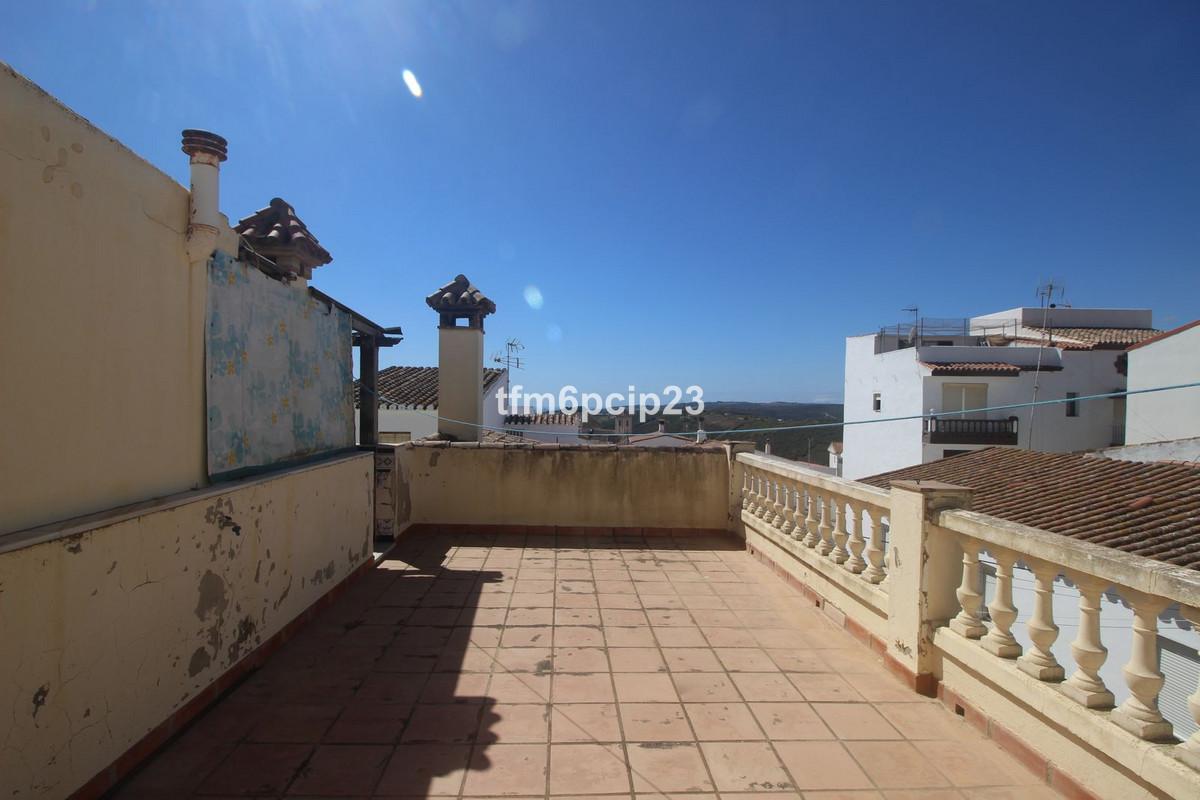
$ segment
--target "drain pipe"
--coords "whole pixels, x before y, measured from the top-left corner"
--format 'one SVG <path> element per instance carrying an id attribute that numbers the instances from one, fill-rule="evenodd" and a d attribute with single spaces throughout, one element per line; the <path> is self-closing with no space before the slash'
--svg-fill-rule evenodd
<path id="1" fill-rule="evenodd" d="M 221 224 L 219 208 L 219 164 L 227 159 L 227 141 L 219 135 L 203 130 L 187 129 L 182 131 L 182 151 L 190 156 L 190 210 L 187 237 L 187 252 L 190 263 L 206 261 L 214 251 Z"/>

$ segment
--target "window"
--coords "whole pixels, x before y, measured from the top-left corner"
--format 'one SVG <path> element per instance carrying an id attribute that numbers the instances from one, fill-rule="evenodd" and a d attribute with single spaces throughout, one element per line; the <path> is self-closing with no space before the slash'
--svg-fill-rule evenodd
<path id="1" fill-rule="evenodd" d="M 877 412 L 881 412 L 881 394 L 877 392 L 873 394 L 873 411 Z"/>
<path id="2" fill-rule="evenodd" d="M 986 413 L 974 410 L 987 407 L 987 393 L 988 385 L 984 383 L 947 383 L 942 386 L 942 414 L 955 413 L 961 417 L 966 416 L 965 412 L 972 412 L 969 418 L 983 419 L 987 417 Z"/>
<path id="3" fill-rule="evenodd" d="M 1065 403 L 1066 413 L 1066 417 L 1079 417 L 1079 407 L 1076 398 L 1079 396 L 1077 392 L 1067 392 L 1066 395 L 1067 402 Z"/>

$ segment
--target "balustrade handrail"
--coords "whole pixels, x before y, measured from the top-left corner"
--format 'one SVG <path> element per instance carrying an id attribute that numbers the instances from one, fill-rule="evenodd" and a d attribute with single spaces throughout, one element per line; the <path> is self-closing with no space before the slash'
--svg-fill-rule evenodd
<path id="1" fill-rule="evenodd" d="M 873 506 L 890 508 L 890 492 L 859 482 L 833 476 L 805 467 L 803 464 L 776 456 L 745 452 L 737 454 L 737 462 L 765 470 L 784 477 L 815 486 L 826 491 Z"/>
<path id="2" fill-rule="evenodd" d="M 953 509 L 939 512 L 933 516 L 933 523 L 948 530 L 1066 570 L 1097 577 L 1119 587 L 1127 588 L 1144 594 L 1166 598 L 1183 606 L 1200 607 L 1200 572 L 1171 564 L 991 516 L 978 512 Z"/>

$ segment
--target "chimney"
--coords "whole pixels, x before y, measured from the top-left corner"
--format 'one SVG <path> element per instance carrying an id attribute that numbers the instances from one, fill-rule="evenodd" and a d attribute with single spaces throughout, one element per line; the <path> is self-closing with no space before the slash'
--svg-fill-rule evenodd
<path id="1" fill-rule="evenodd" d="M 482 438 L 483 404 L 482 392 L 483 374 L 484 318 L 496 310 L 495 304 L 460 274 L 452 281 L 427 297 L 427 304 L 439 314 L 438 434 L 453 441 L 478 441 Z"/>
<path id="2" fill-rule="evenodd" d="M 219 164 L 227 159 L 227 142 L 223 137 L 207 131 L 188 129 L 182 131 L 182 151 L 190 156 L 190 209 L 187 238 L 188 260 L 194 263 L 208 259 L 214 251 L 221 223 L 219 208 Z"/>

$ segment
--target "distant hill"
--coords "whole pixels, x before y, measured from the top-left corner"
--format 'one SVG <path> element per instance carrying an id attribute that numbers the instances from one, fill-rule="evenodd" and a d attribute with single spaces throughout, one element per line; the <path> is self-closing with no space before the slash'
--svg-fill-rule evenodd
<path id="1" fill-rule="evenodd" d="M 758 403 L 737 401 L 707 402 L 702 417 L 705 431 L 711 433 L 736 430 L 798 425 L 819 425 L 828 426 L 795 430 L 713 436 L 715 440 L 753 441 L 762 450 L 767 442 L 771 442 L 772 454 L 795 460 L 827 465 L 829 443 L 842 440 L 843 405 L 839 404 L 784 402 Z M 668 432 L 691 433 L 696 431 L 698 424 L 696 418 L 685 416 L 664 416 Z M 584 429 L 599 433 L 614 430 L 614 422 L 611 416 L 604 414 L 590 418 Z M 635 433 L 651 432 L 657 428 L 657 418 L 652 418 L 634 425 Z"/>

